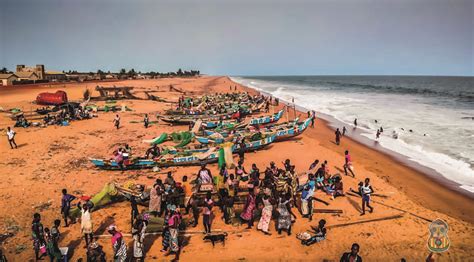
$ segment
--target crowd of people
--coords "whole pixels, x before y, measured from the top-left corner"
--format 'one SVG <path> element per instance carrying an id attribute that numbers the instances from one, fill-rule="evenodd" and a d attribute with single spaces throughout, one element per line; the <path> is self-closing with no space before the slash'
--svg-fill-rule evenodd
<path id="1" fill-rule="evenodd" d="M 162 218 L 162 251 L 166 255 L 175 255 L 174 260 L 178 260 L 182 249 L 182 242 L 179 237 L 179 231 L 191 227 L 196 227 L 201 218 L 205 235 L 213 235 L 212 225 L 217 212 L 221 211 L 223 223 L 234 225 L 238 224 L 245 225 L 248 230 L 254 228 L 266 235 L 272 235 L 273 231 L 280 235 L 284 232 L 288 235 L 292 235 L 292 227 L 298 216 L 294 213 L 299 211 L 303 218 L 312 221 L 315 193 L 318 189 L 334 198 L 344 196 L 341 175 L 330 175 L 327 161 L 315 160 L 303 174 L 296 174 L 294 164 L 288 158 L 279 166 L 273 161 L 261 172 L 258 166 L 253 163 L 248 172 L 241 160 L 234 169 L 221 168 L 214 176 L 204 163 L 191 180 L 185 175 L 180 181 L 176 181 L 172 172 L 168 172 L 165 179 L 157 179 L 148 193 L 144 186 L 139 189 L 140 195 L 130 197 L 131 213 L 131 231 L 133 240 L 132 251 L 128 253 L 126 240 L 116 225 L 110 225 L 107 229 L 112 238 L 111 242 L 114 261 L 128 261 L 131 252 L 134 261 L 143 261 L 145 254 L 144 242 L 146 229 L 151 218 Z M 94 237 L 94 231 L 91 212 L 95 209 L 90 197 L 75 197 L 62 189 L 61 212 L 64 222 L 64 227 L 68 227 L 77 220 L 70 215 L 74 200 L 80 201 L 75 205 L 80 211 L 80 229 L 84 239 L 88 261 L 105 261 L 107 255 Z M 46 255 L 53 261 L 59 261 L 62 255 L 58 242 L 60 238 L 60 220 L 54 220 L 52 228 L 43 227 L 40 214 L 34 214 L 32 225 L 33 244 L 37 260 Z M 312 233 L 306 232 L 297 234 L 297 238 L 301 240 L 301 244 L 308 246 L 325 240 L 327 236 L 326 221 L 321 218 L 316 226 L 311 226 Z M 370 195 L 374 191 L 367 178 L 359 187 L 359 192 L 362 197 L 362 206 L 364 214 L 366 206 L 371 213 L 374 209 L 370 204 Z M 361 261 L 357 254 L 359 246 L 355 244 L 350 252 L 344 254 L 340 261 Z M 137 201 L 148 204 L 145 209 L 139 211 Z M 275 226 L 274 229 L 269 228 L 273 220 Z"/>

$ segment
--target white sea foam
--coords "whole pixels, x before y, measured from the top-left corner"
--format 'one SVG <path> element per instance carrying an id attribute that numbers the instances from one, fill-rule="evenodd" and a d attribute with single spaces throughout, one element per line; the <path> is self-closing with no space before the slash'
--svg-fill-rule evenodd
<path id="1" fill-rule="evenodd" d="M 472 138 L 474 134 L 474 121 L 462 119 L 463 115 L 474 116 L 474 108 L 459 108 L 446 106 L 443 102 L 429 97 L 418 96 L 411 94 L 390 94 L 378 92 L 346 92 L 339 90 L 335 91 L 330 88 L 309 86 L 299 83 L 271 81 L 234 77 L 233 80 L 258 90 L 269 93 L 285 101 L 290 101 L 294 98 L 296 104 L 308 109 L 315 110 L 333 117 L 348 127 L 352 125 L 354 118 L 358 118 L 358 127 L 364 137 L 375 141 L 375 132 L 381 125 L 384 131 L 378 142 L 380 146 L 403 155 L 415 162 L 435 170 L 446 178 L 460 184 L 460 188 L 474 193 L 474 142 Z M 398 132 L 399 138 L 395 140 L 392 136 L 393 131 Z"/>

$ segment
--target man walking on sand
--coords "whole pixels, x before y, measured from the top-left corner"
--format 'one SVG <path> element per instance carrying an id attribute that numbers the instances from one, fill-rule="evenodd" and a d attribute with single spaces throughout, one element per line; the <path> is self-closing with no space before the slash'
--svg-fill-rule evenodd
<path id="1" fill-rule="evenodd" d="M 117 114 L 113 121 L 114 123 L 114 127 L 115 125 L 116 129 L 119 129 L 120 123 L 120 116 Z"/>
<path id="2" fill-rule="evenodd" d="M 338 127 L 335 132 L 335 139 L 336 145 L 339 145 L 340 143 L 341 133 Z"/>
<path id="3" fill-rule="evenodd" d="M 359 190 L 362 197 L 362 211 L 361 216 L 364 215 L 365 215 L 365 208 L 366 204 L 367 206 L 370 210 L 368 211 L 371 213 L 373 212 L 373 208 L 374 207 L 370 206 L 370 195 L 375 192 L 370 184 L 370 179 L 368 178 L 366 178 L 364 183 L 360 186 Z"/>
<path id="4" fill-rule="evenodd" d="M 15 148 L 19 148 L 18 147 L 15 141 L 15 136 L 16 134 L 14 130 L 9 127 L 7 127 L 7 133 L 8 141 L 11 147 L 12 150 L 14 144 Z"/>

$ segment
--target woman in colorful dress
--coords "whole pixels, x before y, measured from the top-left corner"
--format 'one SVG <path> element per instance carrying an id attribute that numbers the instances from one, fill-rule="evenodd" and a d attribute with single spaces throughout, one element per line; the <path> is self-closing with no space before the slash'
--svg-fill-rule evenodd
<path id="1" fill-rule="evenodd" d="M 174 252 L 175 256 L 175 260 L 179 260 L 179 254 L 180 250 L 179 241 L 178 234 L 179 236 L 179 226 L 181 222 L 181 216 L 178 209 L 174 206 L 172 206 L 171 211 L 171 215 L 168 221 L 170 236 L 170 250 L 169 254 Z"/>
<path id="2" fill-rule="evenodd" d="M 117 229 L 115 225 L 112 225 L 108 227 L 108 231 L 112 236 L 111 242 L 114 253 L 114 262 L 125 262 L 127 259 L 127 246 L 124 240 L 122 235 Z"/>
<path id="3" fill-rule="evenodd" d="M 289 236 L 290 234 L 291 236 L 291 215 L 289 211 L 288 210 L 287 205 L 290 201 L 290 198 L 285 197 L 285 198 L 280 197 L 277 209 L 279 215 L 278 217 L 277 224 L 278 234 L 281 234 L 282 230 L 286 230 Z"/>
<path id="4" fill-rule="evenodd" d="M 271 199 L 269 195 L 267 195 L 267 194 L 263 196 L 262 201 L 264 206 L 261 217 L 257 226 L 257 229 L 260 230 L 267 235 L 270 235 L 269 230 L 269 224 L 271 220 L 272 216 L 273 204 L 271 203 Z"/>
<path id="5" fill-rule="evenodd" d="M 36 260 L 40 260 L 45 254 L 44 250 L 45 252 L 45 248 L 46 242 L 44 236 L 44 230 L 43 226 L 41 222 L 41 217 L 39 213 L 35 213 L 33 216 L 32 226 L 32 230 L 33 246 L 35 252 L 35 256 Z M 40 252 L 41 250 L 41 254 L 40 256 Z"/>
<path id="6" fill-rule="evenodd" d="M 249 193 L 247 197 L 246 203 L 243 211 L 240 216 L 242 220 L 247 222 L 248 226 L 247 229 L 250 229 L 253 225 L 253 215 L 254 211 L 256 208 L 256 199 L 253 188 L 249 188 Z"/>
<path id="7" fill-rule="evenodd" d="M 133 246 L 133 255 L 135 259 L 135 261 L 141 261 L 144 259 L 145 255 L 144 246 L 144 242 L 145 234 L 148 222 L 148 216 L 146 213 L 145 215 L 141 215 L 137 216 L 137 219 L 136 219 L 132 229 L 132 236 L 134 241 Z"/>

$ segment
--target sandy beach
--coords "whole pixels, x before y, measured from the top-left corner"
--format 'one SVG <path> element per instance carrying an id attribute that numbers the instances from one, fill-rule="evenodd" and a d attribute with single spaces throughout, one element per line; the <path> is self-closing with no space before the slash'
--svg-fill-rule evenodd
<path id="1" fill-rule="evenodd" d="M 344 210 L 341 214 L 314 214 L 312 223 L 302 218 L 297 209 L 293 210 L 298 216 L 291 236 L 276 234 L 273 220 L 270 225 L 271 237 L 254 229 L 246 230 L 245 225 L 233 226 L 224 224 L 217 211 L 212 228 L 229 232 L 225 246 L 218 242 L 214 248 L 211 244 L 203 241 L 202 223 L 184 235 L 185 244 L 181 256 L 181 261 L 236 261 L 338 261 L 342 253 L 349 251 L 353 242 L 361 244 L 360 255 L 367 261 L 399 261 L 402 257 L 409 261 L 423 261 L 429 252 L 427 246 L 429 221 L 441 218 L 449 224 L 450 250 L 437 257 L 439 261 L 474 261 L 474 199 L 472 195 L 459 193 L 404 164 L 390 156 L 352 140 L 350 130 L 339 146 L 334 143 L 334 132 L 324 120 L 316 119 L 314 128 L 308 128 L 298 139 L 273 144 L 264 150 L 246 154 L 245 166 L 248 171 L 253 162 L 263 171 L 270 161 L 275 161 L 280 167 L 285 159 L 291 159 L 298 173 L 306 170 L 315 159 L 328 160 L 330 172 L 343 174 L 344 151 L 349 150 L 353 159 L 356 178 L 343 176 L 344 190 L 357 189 L 357 183 L 368 177 L 376 192 L 386 197 L 373 196 L 375 212 L 360 217 L 361 200 L 350 195 L 333 199 L 319 190 L 315 196 L 327 202 L 329 206 L 316 201 L 315 208 L 327 208 Z M 146 112 L 152 121 L 156 120 L 155 115 L 172 106 L 168 103 L 145 100 L 120 100 L 116 104 L 125 105 L 134 111 L 120 112 L 123 126 L 116 131 L 112 123 L 115 113 L 99 112 L 97 118 L 73 122 L 66 127 L 51 126 L 45 127 L 15 128 L 18 149 L 10 150 L 4 129 L 15 124 L 4 113 L 0 114 L 0 153 L 2 157 L 0 163 L 0 233 L 15 232 L 14 236 L 4 241 L 3 248 L 10 261 L 28 261 L 34 258 L 31 237 L 31 221 L 33 213 L 40 212 L 44 226 L 50 227 L 55 219 L 60 218 L 61 189 L 66 188 L 74 195 L 92 195 L 100 191 L 106 183 L 133 181 L 151 186 L 156 178 L 164 179 L 165 175 L 148 170 L 128 171 L 105 171 L 97 169 L 89 162 L 88 157 L 108 158 L 118 145 L 129 144 L 137 154 L 142 154 L 148 146 L 141 140 L 154 138 L 164 132 L 187 130 L 187 126 L 171 126 L 162 122 L 145 129 L 141 122 Z M 70 100 L 81 101 L 85 88 L 96 95 L 95 86 L 132 86 L 139 97 L 145 97 L 143 91 L 157 91 L 156 95 L 176 102 L 181 94 L 166 88 L 171 84 L 191 95 L 199 96 L 205 94 L 228 92 L 230 85 L 238 87 L 237 91 L 257 94 L 254 90 L 233 82 L 226 76 L 204 76 L 196 78 L 171 78 L 144 80 L 133 80 L 5 87 L 0 88 L 0 106 L 4 109 L 17 107 L 27 111 L 39 107 L 32 103 L 40 92 L 66 91 Z M 126 201 L 107 206 L 92 213 L 95 233 L 109 258 L 112 252 L 106 228 L 114 222 L 124 234 L 130 231 L 130 205 Z M 61 228 L 62 236 L 59 246 L 68 246 L 72 254 L 71 262 L 85 257 L 84 241 L 80 233 L 80 222 L 67 228 Z M 325 219 L 329 228 L 327 240 L 309 247 L 301 245 L 295 235 L 316 225 L 319 219 Z M 146 239 L 146 261 L 169 261 L 172 257 L 164 257 L 161 251 L 161 235 L 148 235 Z M 195 176 L 199 167 L 177 167 L 173 177 L 180 182 L 183 175 Z M 218 173 L 217 163 L 209 166 L 214 175 Z M 380 220 L 366 223 L 348 224 L 367 220 Z M 132 245 L 132 237 L 126 237 L 127 244 Z M 306 119 L 306 111 L 296 113 Z M 291 109 L 288 115 L 292 119 L 295 114 Z M 280 108 L 272 108 L 275 113 Z M 288 120 L 286 115 L 281 121 Z"/>

